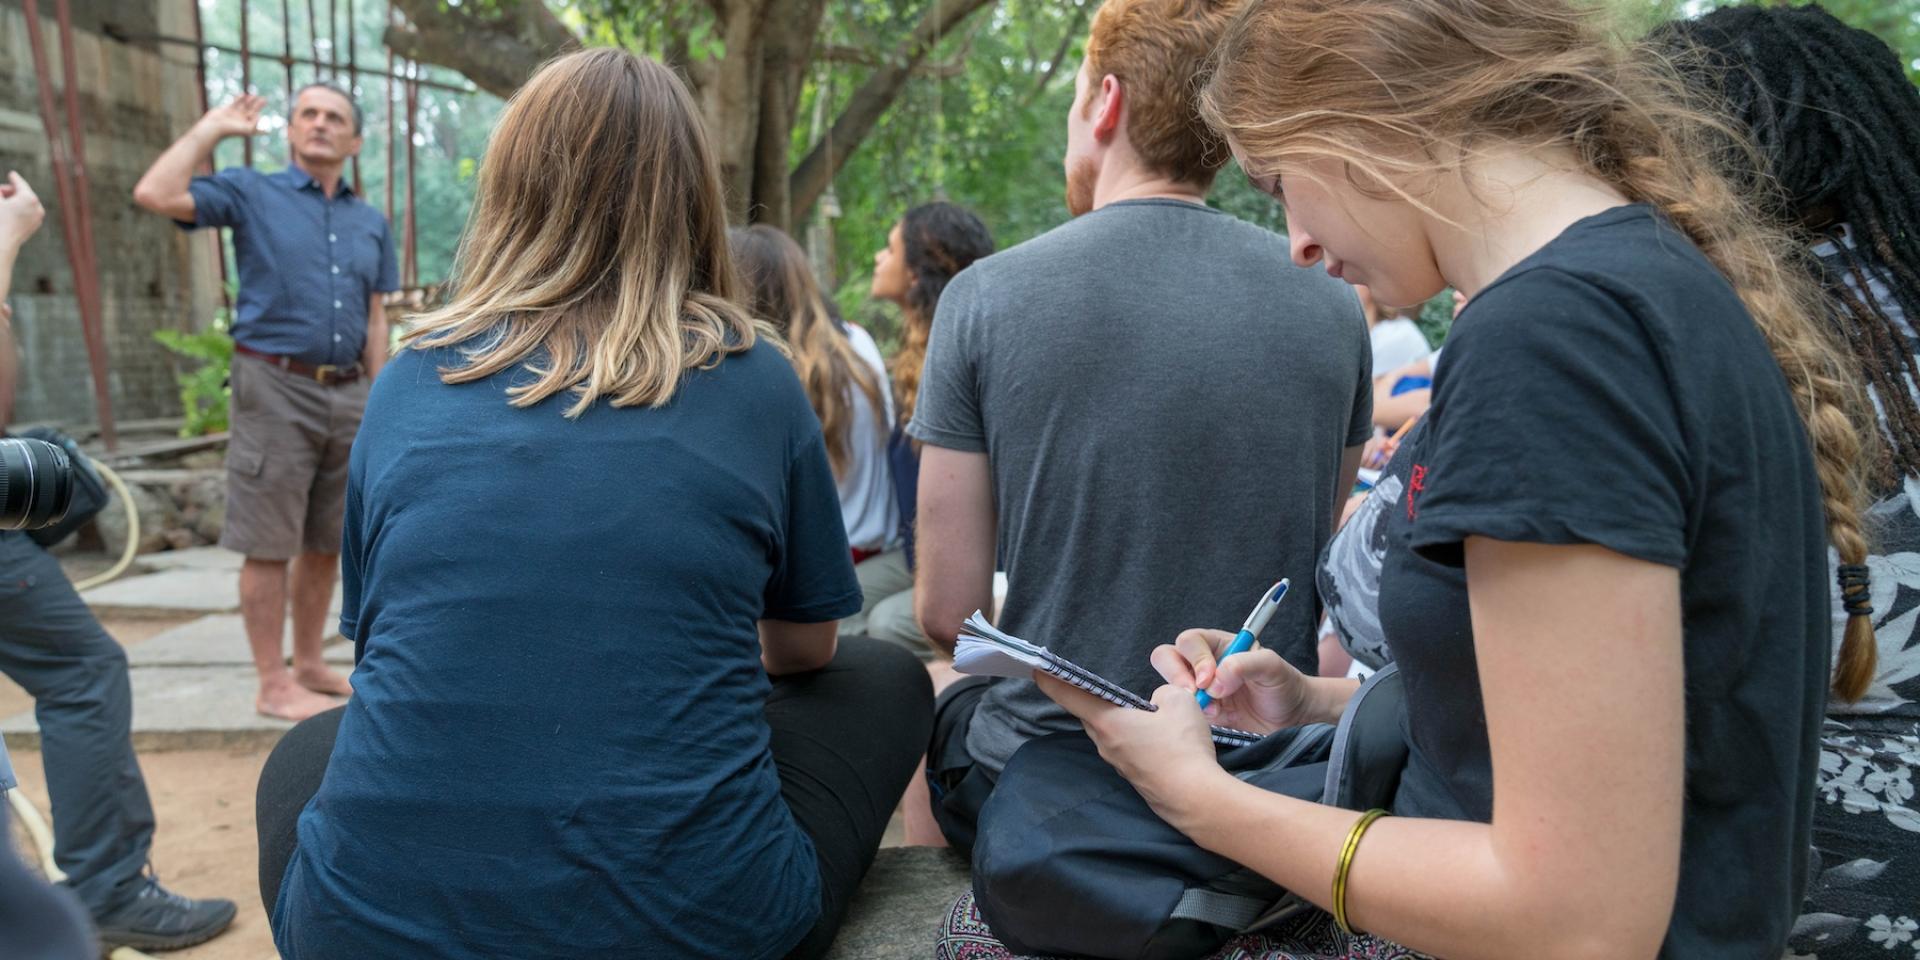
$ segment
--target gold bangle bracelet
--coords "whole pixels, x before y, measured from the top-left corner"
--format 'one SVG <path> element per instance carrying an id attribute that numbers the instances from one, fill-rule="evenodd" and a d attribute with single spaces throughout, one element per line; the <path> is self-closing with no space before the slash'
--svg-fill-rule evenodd
<path id="1" fill-rule="evenodd" d="M 1351 935 L 1355 933 L 1347 918 L 1346 907 L 1347 882 L 1353 859 L 1362 837 L 1374 821 L 1389 814 L 1385 809 L 1376 808 L 1367 811 L 1353 824 L 1347 836 L 1339 857 L 1332 886 L 1332 913 L 1337 925 L 1344 933 Z"/>

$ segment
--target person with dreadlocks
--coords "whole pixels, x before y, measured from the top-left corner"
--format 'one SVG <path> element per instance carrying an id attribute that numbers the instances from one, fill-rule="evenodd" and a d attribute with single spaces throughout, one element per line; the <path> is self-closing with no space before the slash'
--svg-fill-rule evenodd
<path id="1" fill-rule="evenodd" d="M 1877 665 L 1838 673 L 1823 732 L 1814 838 L 1824 872 L 1811 880 L 1808 902 L 1789 942 L 1795 953 L 1821 958 L 1882 957 L 1909 944 L 1920 925 L 1920 803 L 1913 787 L 1920 774 L 1920 474 L 1920 342 L 1911 321 L 1920 315 L 1920 96 L 1895 52 L 1871 33 L 1848 26 L 1817 5 L 1797 7 L 1732 7 L 1664 27 L 1662 45 L 1703 89 L 1724 98 L 1735 119 L 1750 130 L 1760 159 L 1781 188 L 1788 215 L 1829 295 L 1830 311 L 1872 393 L 1886 452 L 1875 478 L 1877 501 L 1866 516 L 1873 547 L 1864 564 L 1838 568 L 1842 583 L 1870 582 L 1849 601 L 1835 595 L 1836 638 L 1851 612 L 1871 608 L 1877 634 Z M 1750 154 L 1730 149 L 1724 155 L 1739 161 Z M 1753 183 L 1755 171 L 1732 171 Z"/>

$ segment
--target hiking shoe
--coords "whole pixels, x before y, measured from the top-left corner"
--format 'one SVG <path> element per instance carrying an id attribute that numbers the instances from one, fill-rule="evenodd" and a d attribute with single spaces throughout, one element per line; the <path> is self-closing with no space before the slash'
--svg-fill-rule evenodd
<path id="1" fill-rule="evenodd" d="M 124 946 L 140 950 L 168 950 L 188 947 L 207 941 L 225 930 L 235 917 L 236 905 L 227 899 L 194 900 L 171 892 L 162 887 L 154 875 L 149 873 L 142 877 L 142 883 L 134 899 L 107 914 L 95 918 L 96 930 L 105 949 Z"/>

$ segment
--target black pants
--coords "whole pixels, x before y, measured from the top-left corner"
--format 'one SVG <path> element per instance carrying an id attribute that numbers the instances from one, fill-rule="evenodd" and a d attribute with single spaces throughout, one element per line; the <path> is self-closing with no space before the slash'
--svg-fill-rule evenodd
<path id="1" fill-rule="evenodd" d="M 56 560 L 23 533 L 0 531 L 0 670 L 34 697 L 55 838 L 54 862 L 68 875 L 65 883 L 96 917 L 129 903 L 137 892 L 154 830 L 154 816 L 131 742 L 132 701 L 126 655 L 120 645 L 107 634 L 73 588 Z"/>
<path id="2" fill-rule="evenodd" d="M 934 819 L 952 848 L 970 857 L 977 837 L 980 814 L 997 781 L 997 774 L 975 762 L 966 745 L 970 724 L 981 699 L 995 681 L 995 677 L 965 677 L 946 688 L 937 699 L 932 737 L 924 773 L 928 783 Z"/>
<path id="3" fill-rule="evenodd" d="M 930 738 L 933 700 L 928 676 L 919 661 L 900 647 L 864 637 L 841 638 L 835 659 L 821 671 L 775 678 L 765 711 L 771 730 L 771 750 L 782 785 L 782 794 L 796 819 L 816 844 L 823 903 L 819 920 L 788 956 L 800 959 L 822 957 L 831 944 L 854 893 L 874 857 L 887 824 Z M 261 895 L 270 915 L 296 842 L 297 819 L 321 784 L 344 707 L 315 716 L 291 729 L 274 749 L 263 768 L 256 801 Z"/>

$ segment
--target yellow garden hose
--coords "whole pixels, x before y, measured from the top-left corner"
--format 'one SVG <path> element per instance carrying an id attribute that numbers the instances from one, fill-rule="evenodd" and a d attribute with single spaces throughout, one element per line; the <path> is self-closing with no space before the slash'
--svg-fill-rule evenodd
<path id="1" fill-rule="evenodd" d="M 110 582 L 126 571 L 131 565 L 137 553 L 140 537 L 138 510 L 122 478 L 114 471 L 101 463 L 93 462 L 93 466 L 115 491 L 123 505 L 127 520 L 127 534 L 120 558 L 110 570 L 73 584 L 77 593 Z"/>
<path id="2" fill-rule="evenodd" d="M 33 846 L 43 872 L 50 883 L 58 883 L 65 879 L 65 875 L 55 863 L 53 852 L 54 847 L 52 833 L 45 820 L 20 789 L 5 791 L 17 820 L 21 823 L 28 840 Z M 156 960 L 151 956 L 128 947 L 117 947 L 108 954 L 108 960 Z"/>

